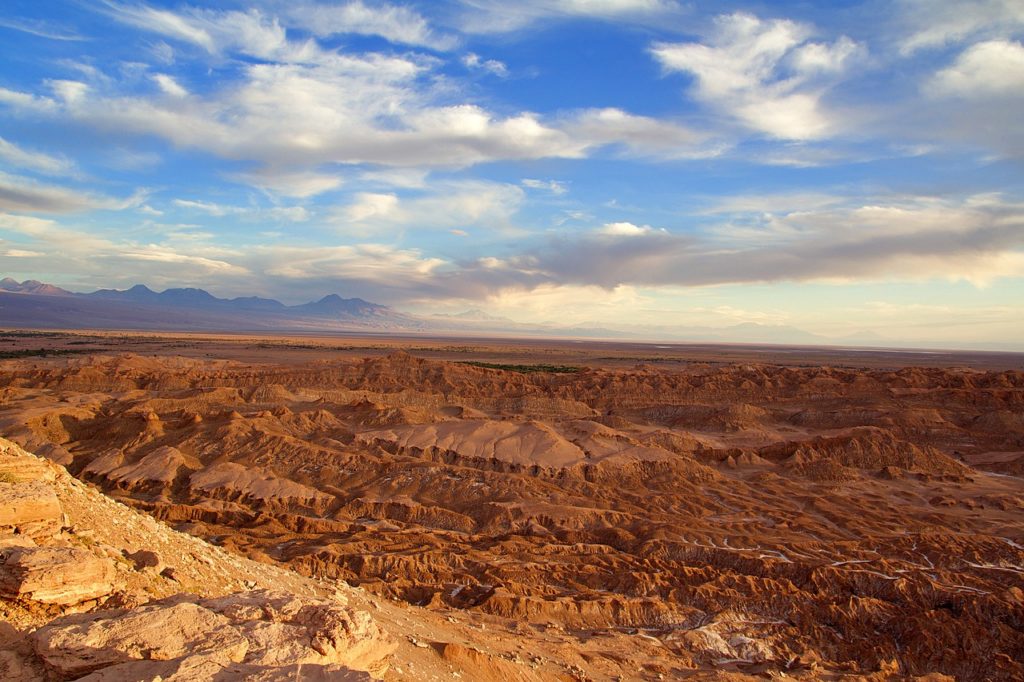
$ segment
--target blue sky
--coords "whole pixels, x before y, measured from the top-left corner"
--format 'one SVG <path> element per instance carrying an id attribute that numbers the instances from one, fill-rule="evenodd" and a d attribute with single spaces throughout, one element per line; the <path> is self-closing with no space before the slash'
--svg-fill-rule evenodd
<path id="1" fill-rule="evenodd" d="M 0 23 L 0 267 L 7 276 L 39 279 L 77 290 L 145 283 L 152 287 L 199 286 L 221 296 L 260 294 L 296 303 L 336 292 L 419 312 L 451 313 L 474 307 L 521 321 L 639 328 L 722 327 L 749 322 L 797 327 L 832 339 L 867 332 L 895 341 L 957 346 L 1015 346 L 1024 336 L 1024 6 L 1017 0 L 857 2 L 685 3 L 668 0 L 373 2 L 49 2 L 6 0 Z"/>

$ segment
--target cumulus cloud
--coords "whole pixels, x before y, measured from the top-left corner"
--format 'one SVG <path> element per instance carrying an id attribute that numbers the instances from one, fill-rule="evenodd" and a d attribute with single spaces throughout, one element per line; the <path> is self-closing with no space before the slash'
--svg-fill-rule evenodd
<path id="1" fill-rule="evenodd" d="M 244 81 L 207 96 L 153 100 L 135 96 L 92 96 L 85 93 L 62 102 L 9 91 L 8 99 L 36 113 L 53 112 L 115 134 L 157 135 L 181 147 L 197 148 L 226 158 L 262 162 L 266 167 L 314 167 L 329 163 L 354 164 L 369 163 L 394 166 L 464 166 L 491 160 L 582 156 L 589 144 L 541 121 L 531 112 L 499 117 L 476 105 L 432 105 L 432 95 L 414 82 L 424 65 L 406 58 L 371 55 L 361 57 L 339 56 L 333 65 L 253 64 L 246 67 Z"/>
<path id="2" fill-rule="evenodd" d="M 512 218 L 524 200 L 524 191 L 513 185 L 475 181 L 437 183 L 430 192 L 401 197 L 394 193 L 364 192 L 356 194 L 353 202 L 339 209 L 334 218 L 335 224 L 344 231 L 363 233 L 399 229 L 432 230 L 449 230 L 470 227 L 484 227 L 490 230 L 513 230 Z"/>
<path id="3" fill-rule="evenodd" d="M 706 43 L 656 43 L 650 51 L 666 71 L 690 73 L 695 79 L 693 94 L 697 99 L 726 113 L 745 126 L 776 138 L 792 140 L 810 140 L 824 138 L 837 131 L 837 117 L 823 106 L 822 99 L 864 48 L 845 35 L 830 43 L 813 42 L 811 26 L 788 20 L 763 20 L 748 14 L 736 13 L 717 17 Z"/>
<path id="4" fill-rule="evenodd" d="M 598 148 L 606 146 L 618 146 L 625 155 L 670 159 L 705 158 L 719 155 L 725 148 L 725 143 L 711 138 L 708 134 L 678 123 L 629 113 L 617 108 L 603 108 L 578 111 L 566 117 L 562 127 L 572 131 L 576 138 L 588 148 Z"/>
<path id="5" fill-rule="evenodd" d="M 382 220 L 390 222 L 400 215 L 399 202 L 397 195 L 379 193 L 366 192 L 357 194 L 353 202 L 345 207 L 342 214 L 346 220 L 353 222 L 362 222 L 370 220 Z"/>
<path id="6" fill-rule="evenodd" d="M 627 237 L 649 235 L 657 230 L 647 225 L 639 226 L 629 222 L 615 222 L 606 224 L 596 230 L 597 234 L 615 237 Z M 667 233 L 663 228 L 660 232 Z"/>
<path id="7" fill-rule="evenodd" d="M 984 150 L 988 158 L 1024 158 L 1024 127 L 1021 123 L 1021 105 L 1024 100 L 1024 44 L 1018 41 L 998 39 L 980 42 L 965 48 L 945 67 L 940 69 L 922 82 L 921 92 L 927 99 L 907 108 L 897 131 L 907 139 L 916 140 L 940 149 Z"/>
<path id="8" fill-rule="evenodd" d="M 246 12 L 188 8 L 175 11 L 140 5 L 113 4 L 110 11 L 121 21 L 201 49 L 197 57 L 218 60 L 234 55 L 251 58 L 236 63 L 237 79 L 210 90 L 191 93 L 173 76 L 161 72 L 147 75 L 162 95 L 132 91 L 112 81 L 93 87 L 83 81 L 47 80 L 52 97 L 0 88 L 0 102 L 18 113 L 74 121 L 115 136 L 157 136 L 179 148 L 196 149 L 227 159 L 253 162 L 256 169 L 234 175 L 235 179 L 253 178 L 255 186 L 288 196 L 309 197 L 339 186 L 316 171 L 331 165 L 369 165 L 404 168 L 459 168 L 485 162 L 550 158 L 582 158 L 605 146 L 627 155 L 666 158 L 692 158 L 713 155 L 720 150 L 703 135 L 682 124 L 633 114 L 613 108 L 567 112 L 547 120 L 532 111 L 497 114 L 477 104 L 452 102 L 452 89 L 436 76 L 440 60 L 420 54 L 345 53 L 322 48 L 315 39 L 293 40 L 279 18 L 255 9 Z M 502 65 L 473 55 L 468 63 L 499 73 Z"/>
<path id="9" fill-rule="evenodd" d="M 993 40 L 975 44 L 962 52 L 952 65 L 936 73 L 929 85 L 929 91 L 934 95 L 971 98 L 976 97 L 1003 96 L 1024 97 L 1024 46 L 1019 41 Z"/>

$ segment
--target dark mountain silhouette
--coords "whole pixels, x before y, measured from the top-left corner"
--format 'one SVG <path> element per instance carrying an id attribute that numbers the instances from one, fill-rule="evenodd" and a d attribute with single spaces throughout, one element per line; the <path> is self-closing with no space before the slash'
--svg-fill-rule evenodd
<path id="1" fill-rule="evenodd" d="M 288 306 L 276 300 L 256 296 L 221 299 L 200 288 L 171 288 L 159 293 L 142 284 L 124 290 L 104 289 L 89 293 L 73 293 L 57 287 L 32 280 L 20 283 L 10 278 L 0 279 L 0 325 L 51 328 L 115 328 L 157 330 L 186 329 L 206 331 L 339 330 L 417 330 L 425 326 L 417 318 L 399 313 L 386 306 L 355 298 L 348 299 L 332 294 L 307 304 Z"/>
<path id="2" fill-rule="evenodd" d="M 294 311 L 317 316 L 350 316 L 356 318 L 386 316 L 390 311 L 389 307 L 369 302 L 359 298 L 345 299 L 335 294 L 330 294 L 317 301 L 291 307 Z"/>

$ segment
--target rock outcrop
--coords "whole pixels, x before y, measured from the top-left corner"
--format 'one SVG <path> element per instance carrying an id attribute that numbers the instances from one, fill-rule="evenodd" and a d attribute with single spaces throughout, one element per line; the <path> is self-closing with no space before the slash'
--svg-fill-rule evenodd
<path id="1" fill-rule="evenodd" d="M 366 612 L 348 607 L 343 596 L 316 596 L 263 589 L 205 598 L 194 594 L 179 594 L 151 601 L 145 592 L 132 591 L 131 585 L 178 582 L 164 570 L 163 558 L 152 550 L 120 548 L 95 542 L 96 529 L 67 526 L 59 494 L 72 479 L 57 466 L 35 458 L 0 438 L 0 471 L 6 472 L 0 499 L 6 535 L 0 536 L 0 616 L 14 615 L 24 623 L 45 623 L 29 636 L 30 647 L 0 628 L 0 649 L 10 647 L 0 655 L 0 679 L 35 680 L 45 673 L 53 680 L 121 681 L 158 679 L 197 682 L 216 680 L 362 680 L 379 679 L 387 672 L 396 644 Z M 128 532 L 130 510 L 114 505 L 101 515 L 110 540 Z M 208 556 L 197 555 L 215 571 L 225 573 Z M 131 606 L 109 609 L 102 606 L 113 601 Z"/>
<path id="2" fill-rule="evenodd" d="M 31 479 L 20 482 L 33 472 L 30 468 L 24 472 L 3 474 L 7 481 L 0 480 L 0 534 L 11 534 L 31 537 L 50 536 L 59 531 L 63 522 L 62 511 L 58 499 L 51 486 L 44 481 Z"/>
<path id="3" fill-rule="evenodd" d="M 388 668 L 388 658 L 396 647 L 366 613 L 356 612 L 336 602 L 265 591 L 257 591 L 204 600 L 191 596 L 181 595 L 128 610 L 97 611 L 58 618 L 31 635 L 37 653 L 53 673 L 63 679 L 77 679 L 91 673 L 102 673 L 86 679 L 174 679 L 186 672 L 192 676 L 209 667 L 239 674 L 235 679 L 247 679 L 309 667 L 322 673 L 351 673 L 362 670 L 367 678 L 381 678 Z M 359 679 L 353 673 L 343 679 Z"/>
<path id="4" fill-rule="evenodd" d="M 0 594 L 6 597 L 41 603 L 70 606 L 107 596 L 114 590 L 115 564 L 110 559 L 99 557 L 87 550 L 71 547 L 15 547 L 0 551 Z"/>

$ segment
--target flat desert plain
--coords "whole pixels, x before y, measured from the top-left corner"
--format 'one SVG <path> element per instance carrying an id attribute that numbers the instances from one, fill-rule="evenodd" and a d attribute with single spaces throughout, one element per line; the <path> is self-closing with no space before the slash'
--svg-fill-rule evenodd
<path id="1" fill-rule="evenodd" d="M 441 679 L 455 670 L 466 679 L 867 679 L 1023 679 L 1024 671 L 1024 356 L 1002 353 L 370 336 L 301 337 L 10 330 L 0 340 L 0 433 L 126 504 L 233 553 L 320 579 L 345 582 L 404 613 L 387 624 L 399 640 L 435 623 L 418 641 L 436 667 L 392 667 L 388 679 Z M 438 631 L 461 623 L 459 649 L 437 645 Z"/>

